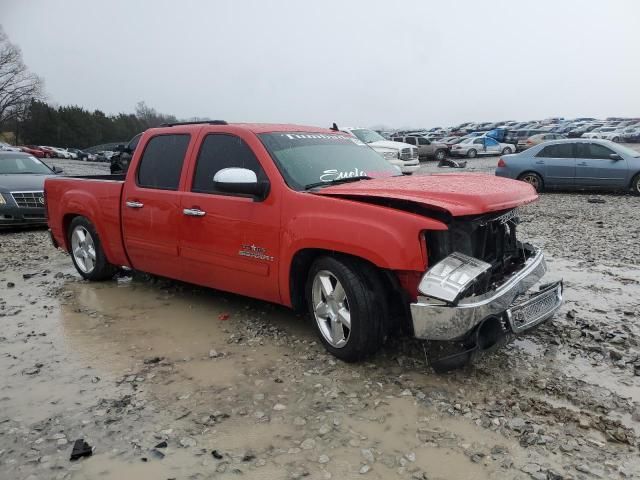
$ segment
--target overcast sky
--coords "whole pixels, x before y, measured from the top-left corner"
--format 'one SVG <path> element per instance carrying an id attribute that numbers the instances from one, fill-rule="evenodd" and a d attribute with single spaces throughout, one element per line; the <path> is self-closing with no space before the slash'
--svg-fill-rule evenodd
<path id="1" fill-rule="evenodd" d="M 445 126 L 469 120 L 537 119 L 552 116 L 640 116 L 640 0 L 436 1 L 311 1 L 65 0 L 0 0 L 0 22 L 12 41 L 21 47 L 26 64 L 44 79 L 49 100 L 58 104 L 75 104 L 109 113 L 132 112 L 140 99 L 159 111 L 183 118 L 197 116 L 237 121 L 286 122 L 326 126 L 335 121 L 342 126 Z"/>

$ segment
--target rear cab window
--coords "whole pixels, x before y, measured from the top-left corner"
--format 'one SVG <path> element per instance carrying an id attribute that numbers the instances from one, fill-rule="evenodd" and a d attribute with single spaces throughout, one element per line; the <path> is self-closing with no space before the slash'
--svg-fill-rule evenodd
<path id="1" fill-rule="evenodd" d="M 190 134 L 161 134 L 151 138 L 146 145 L 138 166 L 136 176 L 136 183 L 139 187 L 164 190 L 178 190 L 182 170 L 190 139 Z"/>

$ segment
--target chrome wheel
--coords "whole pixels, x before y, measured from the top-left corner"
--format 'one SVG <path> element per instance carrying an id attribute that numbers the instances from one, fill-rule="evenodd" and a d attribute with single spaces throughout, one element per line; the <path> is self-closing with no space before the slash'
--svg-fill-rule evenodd
<path id="1" fill-rule="evenodd" d="M 436 156 L 435 159 L 439 161 L 445 160 L 446 154 L 443 150 L 439 150 L 436 152 Z"/>
<path id="2" fill-rule="evenodd" d="M 540 190 L 541 184 L 540 179 L 538 175 L 532 174 L 526 174 L 520 179 L 524 182 L 528 183 L 533 186 L 536 191 Z"/>
<path id="3" fill-rule="evenodd" d="M 73 231 L 71 238 L 71 247 L 73 257 L 78 268 L 83 272 L 88 274 L 94 270 L 96 262 L 96 252 L 94 242 L 92 237 L 88 230 L 83 226 L 77 226 Z"/>
<path id="4" fill-rule="evenodd" d="M 326 270 L 321 270 L 315 276 L 312 287 L 312 299 L 314 316 L 319 329 L 323 337 L 332 347 L 341 348 L 347 345 L 351 330 L 351 319 L 350 315 L 349 302 L 345 291 L 339 280 L 330 272 Z"/>

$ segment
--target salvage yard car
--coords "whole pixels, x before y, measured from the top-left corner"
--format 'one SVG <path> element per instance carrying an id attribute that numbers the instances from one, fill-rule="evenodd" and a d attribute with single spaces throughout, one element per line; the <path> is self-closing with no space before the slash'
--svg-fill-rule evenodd
<path id="1" fill-rule="evenodd" d="M 469 158 L 474 158 L 480 155 L 492 155 L 509 154 L 515 152 L 515 146 L 511 144 L 506 144 L 500 143 L 496 140 L 490 137 L 482 136 L 477 137 L 471 137 L 451 146 L 450 154 L 456 156 L 465 156 Z"/>
<path id="2" fill-rule="evenodd" d="M 0 227 L 19 227 L 46 224 L 43 187 L 45 178 L 62 172 L 56 167 L 51 168 L 33 156 L 26 153 L 1 151 L 0 156 Z"/>
<path id="3" fill-rule="evenodd" d="M 385 158 L 388 162 L 399 168 L 402 173 L 409 175 L 414 173 L 420 168 L 418 151 L 417 147 L 404 143 L 387 140 L 375 131 L 363 128 L 341 128 L 342 131 L 351 135 L 370 147 Z"/>
<path id="4" fill-rule="evenodd" d="M 569 140 L 548 141 L 530 148 L 520 153 L 501 157 L 495 172 L 497 176 L 518 179 L 530 184 L 539 192 L 545 189 L 580 189 L 631 190 L 635 195 L 640 195 L 640 152 L 607 140 L 567 139 Z"/>
<path id="5" fill-rule="evenodd" d="M 310 314 L 324 347 L 338 358 L 352 362 L 377 352 L 389 334 L 402 326 L 416 337 L 432 341 L 431 345 L 456 347 L 442 358 L 431 356 L 435 368 L 446 369 L 469 361 L 477 351 L 491 348 L 511 332 L 520 333 L 551 317 L 562 303 L 562 282 L 550 283 L 534 293 L 526 293 L 547 271 L 541 250 L 517 239 L 518 207 L 538 198 L 533 188 L 525 183 L 486 175 L 439 175 L 406 177 L 360 140 L 339 131 L 292 125 L 236 124 L 214 121 L 206 123 L 173 125 L 147 130 L 141 137 L 126 175 L 49 178 L 45 184 L 49 225 L 54 244 L 69 252 L 78 273 L 87 280 L 109 280 L 121 266 L 281 304 Z"/>

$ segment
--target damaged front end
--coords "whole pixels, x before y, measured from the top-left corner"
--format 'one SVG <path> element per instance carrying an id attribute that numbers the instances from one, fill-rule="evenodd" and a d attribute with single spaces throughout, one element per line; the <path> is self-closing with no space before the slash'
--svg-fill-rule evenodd
<path id="1" fill-rule="evenodd" d="M 563 286 L 561 281 L 542 286 L 537 293 L 526 293 L 546 274 L 546 266 L 541 249 L 516 240 L 517 209 L 502 214 L 453 219 L 448 231 L 426 233 L 430 268 L 422 277 L 418 289 L 418 300 L 410 306 L 415 337 L 432 341 L 431 362 L 436 370 L 445 371 L 468 363 L 477 352 L 490 349 L 511 333 L 517 334 L 534 327 L 552 316 L 562 303 Z"/>

